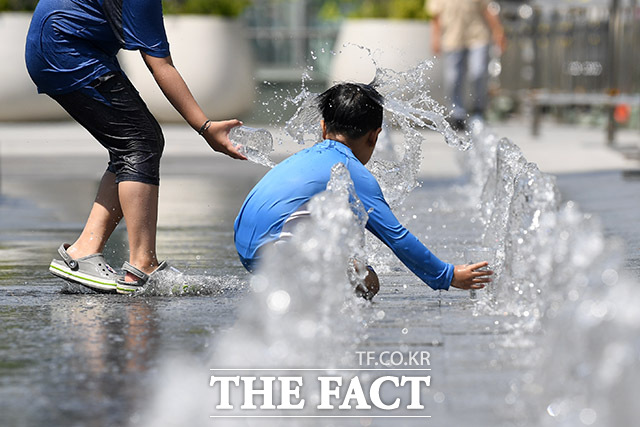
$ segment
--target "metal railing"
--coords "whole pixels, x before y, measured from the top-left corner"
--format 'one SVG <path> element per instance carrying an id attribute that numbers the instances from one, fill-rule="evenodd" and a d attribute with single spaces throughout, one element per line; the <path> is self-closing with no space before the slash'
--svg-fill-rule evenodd
<path id="1" fill-rule="evenodd" d="M 607 131 L 607 139 L 613 142 L 615 127 L 612 110 L 619 103 L 640 106 L 640 4 L 640 0 L 547 0 L 513 1 L 499 1 L 502 21 L 508 37 L 508 47 L 501 58 L 500 71 L 493 81 L 502 94 L 532 109 L 532 131 L 537 132 L 541 109 L 551 107 L 560 110 L 567 106 L 584 106 L 601 108 L 609 117 Z M 313 0 L 282 1 L 278 0 L 255 0 L 245 15 L 247 35 L 254 45 L 258 64 L 259 76 L 271 81 L 298 81 L 301 69 L 312 65 L 320 80 L 328 71 L 330 56 L 312 59 L 313 53 L 333 46 L 339 27 L 339 22 L 327 22 L 317 18 L 321 1 Z M 497 74 L 494 62 L 493 72 Z"/>
<path id="2" fill-rule="evenodd" d="M 589 2 L 564 1 L 525 3 L 502 3 L 501 15 L 509 41 L 509 47 L 502 57 L 502 70 L 499 81 L 501 90 L 514 96 L 533 107 L 533 132 L 537 132 L 539 120 L 539 107 L 571 105 L 604 106 L 609 112 L 607 136 L 609 142 L 614 140 L 615 124 L 612 112 L 616 104 L 624 103 L 640 106 L 640 7 L 637 0 L 605 0 Z"/>

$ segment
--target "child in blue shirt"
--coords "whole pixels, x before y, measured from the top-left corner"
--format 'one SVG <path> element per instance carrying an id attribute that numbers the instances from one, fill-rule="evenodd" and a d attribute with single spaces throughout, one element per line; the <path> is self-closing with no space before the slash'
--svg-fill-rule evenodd
<path id="1" fill-rule="evenodd" d="M 369 215 L 366 228 L 390 248 L 399 259 L 415 274 L 433 289 L 447 289 L 451 286 L 463 289 L 482 289 L 492 273 L 478 269 L 488 266 L 487 262 L 456 266 L 441 261 L 398 221 L 384 198 L 378 182 L 365 166 L 372 156 L 381 128 L 383 111 L 381 95 L 370 85 L 345 83 L 334 86 L 319 96 L 318 100 L 323 119 L 321 124 L 324 141 L 291 156 L 268 172 L 252 190 L 246 199 L 235 222 L 235 244 L 242 263 L 251 272 L 260 261 L 261 251 L 264 246 L 283 238 L 283 227 L 288 228 L 289 222 L 308 215 L 304 205 L 316 194 L 325 190 L 334 164 L 343 163 L 350 173 L 355 191 Z M 369 267 L 370 282 L 377 283 L 374 271 Z M 377 290 L 375 284 L 367 296 L 372 297 Z"/>

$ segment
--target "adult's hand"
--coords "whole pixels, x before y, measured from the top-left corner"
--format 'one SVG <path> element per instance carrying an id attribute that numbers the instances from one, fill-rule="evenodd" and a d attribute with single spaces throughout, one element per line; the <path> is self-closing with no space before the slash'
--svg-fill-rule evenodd
<path id="1" fill-rule="evenodd" d="M 442 32 L 440 24 L 440 20 L 438 15 L 433 17 L 431 24 L 431 45 L 432 53 L 437 56 L 441 54 L 441 36 Z"/>
<path id="2" fill-rule="evenodd" d="M 210 122 L 207 129 L 202 135 L 213 150 L 227 155 L 233 158 L 243 160 L 247 160 L 246 156 L 240 153 L 237 148 L 234 147 L 228 137 L 230 130 L 235 127 L 242 125 L 242 122 L 236 119 L 221 121 L 214 121 Z"/>

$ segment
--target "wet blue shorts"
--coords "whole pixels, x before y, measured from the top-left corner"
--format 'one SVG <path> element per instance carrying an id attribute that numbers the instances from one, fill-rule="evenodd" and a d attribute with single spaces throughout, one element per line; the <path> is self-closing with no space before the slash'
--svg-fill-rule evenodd
<path id="1" fill-rule="evenodd" d="M 93 81 L 85 87 L 70 93 L 51 95 L 75 120 L 85 128 L 108 150 L 110 159 L 107 170 L 116 174 L 116 182 L 133 181 L 155 185 L 159 185 L 159 172 L 160 160 L 164 146 L 164 138 L 160 126 L 128 78 L 121 73 L 109 72 Z"/>

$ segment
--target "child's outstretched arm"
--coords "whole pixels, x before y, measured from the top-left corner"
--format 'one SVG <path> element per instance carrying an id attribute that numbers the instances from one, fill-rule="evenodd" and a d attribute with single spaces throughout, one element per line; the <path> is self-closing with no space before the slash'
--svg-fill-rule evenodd
<path id="1" fill-rule="evenodd" d="M 491 280 L 488 276 L 492 275 L 494 271 L 484 270 L 478 270 L 484 267 L 488 266 L 488 262 L 484 261 L 479 263 L 463 265 L 456 265 L 454 268 L 454 276 L 451 283 L 451 286 L 461 289 L 467 290 L 472 289 L 481 289 L 485 287 L 485 284 L 491 282 Z"/>
<path id="2" fill-rule="evenodd" d="M 173 64 L 171 56 L 160 58 L 141 52 L 142 57 L 161 90 L 173 106 L 194 130 L 199 131 L 213 150 L 223 153 L 233 158 L 246 160 L 245 156 L 240 153 L 232 144 L 228 137 L 230 129 L 243 123 L 237 120 L 217 121 L 209 121 L 191 93 L 186 83 Z"/>

